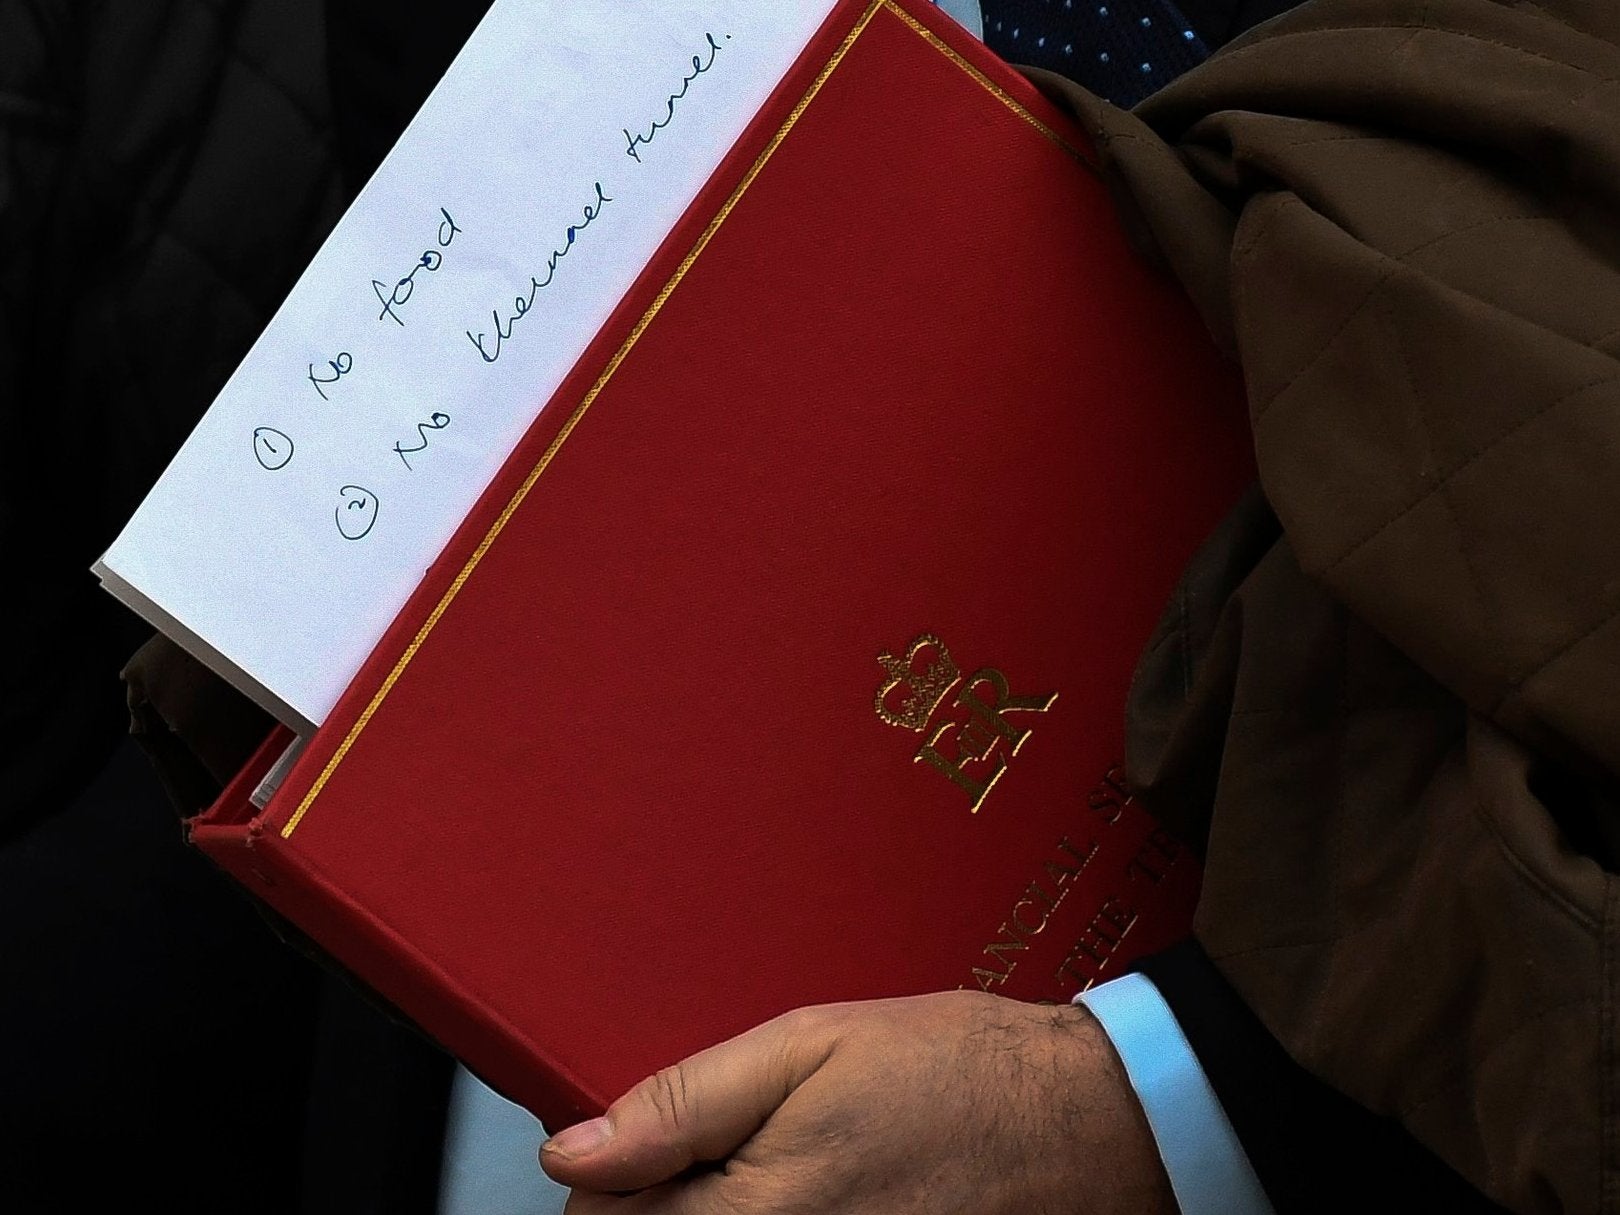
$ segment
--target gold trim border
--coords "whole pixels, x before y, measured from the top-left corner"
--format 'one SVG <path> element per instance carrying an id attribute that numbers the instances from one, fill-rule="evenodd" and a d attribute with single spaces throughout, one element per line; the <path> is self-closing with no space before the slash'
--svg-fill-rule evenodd
<path id="1" fill-rule="evenodd" d="M 1100 171 L 1097 162 L 1083 151 L 1070 143 L 1058 132 L 1029 111 L 1024 105 L 914 17 L 889 0 L 878 0 L 875 6 L 887 9 L 1022 119 L 1050 141 L 1094 171 Z"/>
<path id="2" fill-rule="evenodd" d="M 454 599 L 549 464 L 769 160 L 878 12 L 890 11 L 1042 135 L 1086 165 L 1095 169 L 1094 162 L 908 13 L 889 0 L 873 0 L 768 143 L 610 360 L 463 566 L 280 831 L 282 839 L 290 838 L 328 781 Z"/>

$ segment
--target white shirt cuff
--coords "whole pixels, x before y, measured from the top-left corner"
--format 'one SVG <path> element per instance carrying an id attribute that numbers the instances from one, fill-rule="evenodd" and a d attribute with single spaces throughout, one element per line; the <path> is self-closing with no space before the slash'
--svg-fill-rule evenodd
<path id="1" fill-rule="evenodd" d="M 1273 1215 L 1271 1206 L 1222 1107 L 1180 1027 L 1155 985 L 1143 975 L 1131 974 L 1083 992 L 1074 999 L 1092 1012 L 1111 1040 L 1145 1112 L 1182 1215 Z"/>

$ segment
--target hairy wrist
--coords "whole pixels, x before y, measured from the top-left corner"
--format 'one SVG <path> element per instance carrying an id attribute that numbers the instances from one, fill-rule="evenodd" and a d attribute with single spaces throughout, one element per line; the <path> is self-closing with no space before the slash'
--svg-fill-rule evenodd
<path id="1" fill-rule="evenodd" d="M 1044 1110 L 1043 1128 L 1031 1136 L 1041 1154 L 1031 1160 L 1031 1167 L 1051 1172 L 1051 1209 L 1100 1215 L 1175 1215 L 1178 1209 L 1158 1152 L 1153 1133 L 1116 1050 L 1103 1027 L 1086 1007 L 1077 1006 L 1025 1006 L 1024 1056 L 1017 1098 L 1031 1120 Z"/>

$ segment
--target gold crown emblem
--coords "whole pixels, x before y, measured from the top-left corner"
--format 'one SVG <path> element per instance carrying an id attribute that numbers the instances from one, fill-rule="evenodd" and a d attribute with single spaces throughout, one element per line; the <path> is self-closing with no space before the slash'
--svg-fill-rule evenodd
<path id="1" fill-rule="evenodd" d="M 961 676 L 942 641 L 932 634 L 923 634 L 914 640 L 901 659 L 888 652 L 879 655 L 878 660 L 890 678 L 879 687 L 875 700 L 876 713 L 888 724 L 920 732 L 925 728 L 934 711 Z M 909 689 L 895 710 L 893 694 L 902 687 Z M 926 651 L 933 651 L 919 666 L 918 658 Z"/>

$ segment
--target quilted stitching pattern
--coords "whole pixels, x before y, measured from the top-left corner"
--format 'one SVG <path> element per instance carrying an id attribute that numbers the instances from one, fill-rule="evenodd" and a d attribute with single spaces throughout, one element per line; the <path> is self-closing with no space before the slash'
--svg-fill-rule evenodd
<path id="1" fill-rule="evenodd" d="M 1583 0 L 1547 0 L 1538 7 L 1467 0 L 1320 0 L 1252 33 L 1127 116 L 1081 101 L 1147 227 L 1245 369 L 1263 490 L 1287 537 L 1272 545 L 1264 518 L 1239 515 L 1194 566 L 1140 668 L 1131 703 L 1130 771 L 1151 807 L 1208 848 L 1198 933 L 1211 955 L 1297 1059 L 1367 1106 L 1394 1116 L 1463 1174 L 1515 1211 L 1620 1211 L 1620 1077 L 1613 905 L 1620 878 L 1620 496 L 1620 9 Z M 1228 228 L 1186 200 L 1190 182 L 1228 208 Z M 1171 141 L 1182 162 L 1168 166 L 1146 127 Z"/>
<path id="2" fill-rule="evenodd" d="M 30 638 L 11 667 L 16 682 L 0 700 L 0 728 L 38 765 L 24 765 L 5 798 L 8 811 L 52 802 L 44 781 L 72 767 L 62 748 L 107 746 L 120 730 L 117 701 L 106 681 L 138 642 L 140 627 L 83 573 L 127 517 L 270 315 L 341 210 L 345 195 L 334 157 L 324 49 L 323 0 L 143 0 L 138 5 L 69 0 L 13 0 L 0 6 L 0 369 L 7 438 L 0 446 L 0 546 L 9 569 L 32 569 L 15 628 Z M 106 705 L 103 731 L 89 730 L 72 716 L 86 702 Z M 65 486 L 75 502 L 72 512 L 59 507 Z"/>

